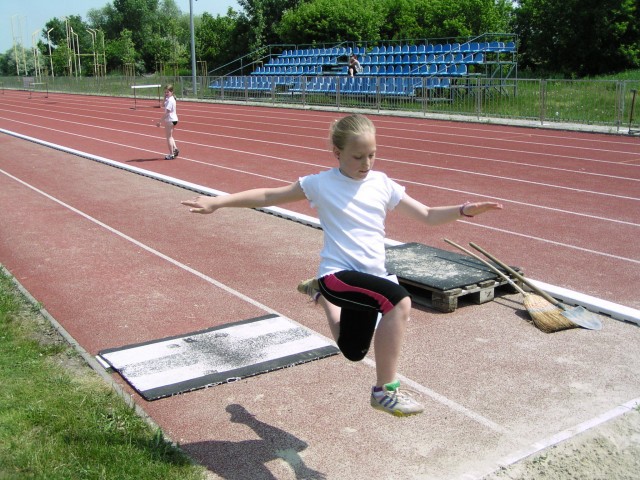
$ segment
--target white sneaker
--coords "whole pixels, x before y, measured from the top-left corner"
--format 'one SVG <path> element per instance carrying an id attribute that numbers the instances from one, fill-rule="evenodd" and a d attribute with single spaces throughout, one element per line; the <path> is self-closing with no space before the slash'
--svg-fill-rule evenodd
<path id="1" fill-rule="evenodd" d="M 392 383 L 384 385 L 383 391 L 379 392 L 375 392 L 372 390 L 370 402 L 374 408 L 391 414 L 395 416 L 402 417 L 418 414 L 424 412 L 424 407 L 420 403 L 413 399 L 409 393 L 399 390 L 400 382 L 397 381 Z"/>

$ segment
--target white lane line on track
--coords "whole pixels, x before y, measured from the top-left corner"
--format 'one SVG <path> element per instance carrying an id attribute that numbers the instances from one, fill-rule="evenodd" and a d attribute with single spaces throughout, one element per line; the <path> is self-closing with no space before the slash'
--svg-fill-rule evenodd
<path id="1" fill-rule="evenodd" d="M 0 173 L 80 216 L 92 222 L 110 232 L 177 267 L 182 269 L 242 300 L 269 313 L 275 314 L 287 319 L 330 342 L 334 339 L 330 339 L 287 317 L 265 305 L 218 281 L 211 277 L 176 260 L 108 225 L 20 179 L 1 169 Z M 407 385 L 432 399 L 496 432 L 507 433 L 506 429 L 489 419 L 406 377 L 399 373 L 398 378 Z M 365 358 L 363 363 L 375 369 L 375 361 Z"/>

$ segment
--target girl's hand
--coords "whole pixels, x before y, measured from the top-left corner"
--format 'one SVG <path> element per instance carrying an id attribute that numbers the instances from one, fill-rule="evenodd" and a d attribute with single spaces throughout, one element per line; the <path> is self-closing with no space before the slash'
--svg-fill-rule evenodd
<path id="1" fill-rule="evenodd" d="M 460 208 L 460 215 L 465 216 L 471 217 L 493 210 L 499 210 L 503 208 L 502 204 L 494 202 L 471 202 L 463 204 Z"/>
<path id="2" fill-rule="evenodd" d="M 217 208 L 215 205 L 216 201 L 216 197 L 202 196 L 197 196 L 194 200 L 182 201 L 181 204 L 186 206 L 191 207 L 189 211 L 192 213 L 209 214 L 214 212 Z"/>

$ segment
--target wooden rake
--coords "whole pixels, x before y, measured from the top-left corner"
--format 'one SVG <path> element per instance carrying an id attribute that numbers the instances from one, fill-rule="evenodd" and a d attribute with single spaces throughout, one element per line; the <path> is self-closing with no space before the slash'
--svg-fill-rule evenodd
<path id="1" fill-rule="evenodd" d="M 487 261 L 476 254 L 450 240 L 444 238 L 445 242 L 459 249 L 482 263 L 504 279 L 520 293 L 523 297 L 523 303 L 535 326 L 542 331 L 546 333 L 551 333 L 581 326 L 564 315 L 562 309 L 547 300 L 542 296 L 529 293 L 525 291 L 506 274 Z M 510 267 L 507 271 L 512 274 L 517 273 Z M 516 278 L 524 278 L 518 275 Z M 503 268 L 503 264 L 498 264 Z"/>

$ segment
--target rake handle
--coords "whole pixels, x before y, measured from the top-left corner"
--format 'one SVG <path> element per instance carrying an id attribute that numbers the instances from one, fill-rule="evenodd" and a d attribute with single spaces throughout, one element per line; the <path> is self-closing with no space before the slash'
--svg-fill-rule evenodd
<path id="1" fill-rule="evenodd" d="M 488 258 L 497 264 L 534 291 L 541 296 L 554 305 L 563 308 L 560 302 L 536 286 L 523 276 L 517 272 L 507 265 L 502 262 L 486 251 L 482 248 L 472 242 L 468 243 L 475 249 L 481 252 Z"/>
<path id="2" fill-rule="evenodd" d="M 448 239 L 444 238 L 445 242 L 459 249 L 482 263 L 499 275 L 504 279 L 508 281 L 510 285 L 514 287 L 518 292 L 524 295 L 528 294 L 510 278 L 502 272 L 496 268 L 488 262 L 479 256 L 465 248 Z"/>

